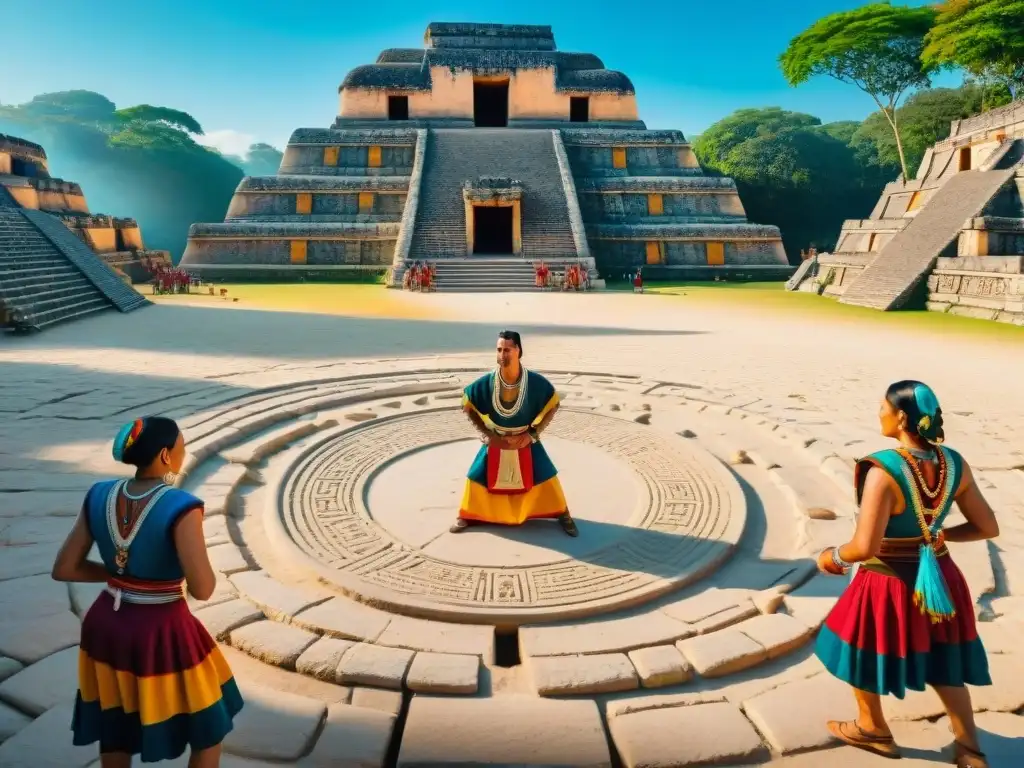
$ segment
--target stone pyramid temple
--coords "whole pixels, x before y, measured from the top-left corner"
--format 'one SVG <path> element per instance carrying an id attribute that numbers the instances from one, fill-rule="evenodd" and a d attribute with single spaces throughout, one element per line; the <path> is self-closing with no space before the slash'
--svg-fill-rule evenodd
<path id="1" fill-rule="evenodd" d="M 36 329 L 113 308 L 126 312 L 149 303 L 131 285 L 131 279 L 145 280 L 143 263 L 170 262 L 167 251 L 145 251 L 137 221 L 90 213 L 80 185 L 50 176 L 45 150 L 40 145 L 0 133 L 0 327 Z"/>
<path id="2" fill-rule="evenodd" d="M 223 223 L 193 224 L 182 265 L 208 279 L 334 279 L 357 272 L 386 273 L 391 284 L 399 284 L 407 265 L 422 260 L 435 264 L 439 290 L 504 290 L 533 287 L 533 263 L 584 263 L 595 277 L 619 278 L 641 266 L 648 277 L 687 279 L 780 279 L 791 275 L 778 228 L 749 223 L 732 179 L 705 176 L 681 131 L 648 129 L 638 116 L 635 90 L 627 75 L 608 69 L 594 54 L 558 52 L 549 26 L 431 23 L 425 33 L 424 48 L 383 50 L 376 62 L 350 71 L 340 86 L 340 112 L 332 127 L 295 130 L 276 176 L 244 179 L 237 189 Z"/>
<path id="3" fill-rule="evenodd" d="M 951 124 L 950 136 L 927 150 L 914 180 L 900 179 L 886 186 L 869 219 L 845 221 L 835 252 L 804 261 L 788 284 L 790 288 L 818 292 L 849 304 L 888 310 L 924 305 L 933 310 L 1024 325 L 1024 100 Z"/>

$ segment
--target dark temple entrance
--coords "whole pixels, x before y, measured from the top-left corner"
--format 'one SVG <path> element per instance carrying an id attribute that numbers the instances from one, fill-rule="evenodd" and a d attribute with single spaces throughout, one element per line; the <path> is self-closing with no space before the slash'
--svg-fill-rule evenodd
<path id="1" fill-rule="evenodd" d="M 509 85 L 508 81 L 500 82 L 490 82 L 474 81 L 474 119 L 476 127 L 506 127 L 508 123 L 508 99 Z"/>
<path id="2" fill-rule="evenodd" d="M 474 206 L 474 238 L 473 251 L 474 255 L 508 255 L 513 253 L 513 208 L 509 206 L 494 207 L 490 206 Z"/>

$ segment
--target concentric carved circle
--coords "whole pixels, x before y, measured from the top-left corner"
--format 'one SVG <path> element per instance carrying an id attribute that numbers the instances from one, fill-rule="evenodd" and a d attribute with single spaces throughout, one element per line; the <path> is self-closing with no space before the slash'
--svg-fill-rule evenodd
<path id="1" fill-rule="evenodd" d="M 416 452 L 465 440 L 471 429 L 459 409 L 445 409 L 374 421 L 331 438 L 308 451 L 286 478 L 281 498 L 280 517 L 292 541 L 322 579 L 363 600 L 407 612 L 466 620 L 518 623 L 596 613 L 640 602 L 697 579 L 728 556 L 742 532 L 745 515 L 743 494 L 734 478 L 717 460 L 693 443 L 624 419 L 565 409 L 553 420 L 548 434 L 598 449 L 627 466 L 636 480 L 635 507 L 603 548 L 555 551 L 541 561 L 518 566 L 503 563 L 484 564 L 485 557 L 443 559 L 396 537 L 376 521 L 366 503 L 371 483 L 385 467 Z M 474 534 L 461 534 L 450 546 L 481 547 Z M 581 539 L 587 536 L 587 514 L 567 500 L 580 521 Z M 500 529 L 503 536 L 529 535 L 524 528 Z M 565 536 L 552 525 L 547 536 Z"/>

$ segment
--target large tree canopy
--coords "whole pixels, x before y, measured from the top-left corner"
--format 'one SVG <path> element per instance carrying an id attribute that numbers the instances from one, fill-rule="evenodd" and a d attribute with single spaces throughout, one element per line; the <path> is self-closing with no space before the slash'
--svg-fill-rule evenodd
<path id="1" fill-rule="evenodd" d="M 998 106 L 982 85 L 969 84 L 957 89 L 939 88 L 914 93 L 896 112 L 909 172 L 915 175 L 926 150 L 937 141 L 948 136 L 951 121 L 979 114 L 987 97 L 989 106 Z M 853 146 L 861 163 L 876 166 L 893 175 L 900 170 L 900 157 L 890 126 L 879 112 L 871 115 L 859 126 L 848 142 Z"/>
<path id="2" fill-rule="evenodd" d="M 859 124 L 846 122 L 823 125 L 815 116 L 772 108 L 739 110 L 710 127 L 694 143 L 694 150 L 706 171 L 734 177 L 750 221 L 780 226 L 787 252 L 793 254 L 811 245 L 826 249 L 831 247 L 844 219 L 868 215 L 887 177 L 881 174 L 892 172 L 859 166 L 849 142 Z"/>
<path id="3" fill-rule="evenodd" d="M 202 133 L 201 125 L 186 113 L 169 108 L 144 105 L 118 110 L 108 98 L 90 91 L 73 91 L 40 95 L 20 106 L 0 106 L 0 131 L 42 144 L 47 151 L 52 174 L 82 184 L 92 211 L 138 219 L 147 247 L 169 250 L 176 259 L 183 253 L 189 227 L 193 222 L 222 220 L 234 190 L 243 175 L 240 169 L 213 150 L 198 144 L 191 135 Z"/>
<path id="4" fill-rule="evenodd" d="M 164 107 L 156 107 L 149 105 L 140 105 L 119 110 L 113 114 L 125 123 L 137 122 L 148 123 L 164 123 L 196 135 L 203 135 L 203 130 L 199 123 L 188 113 Z"/>
<path id="5" fill-rule="evenodd" d="M 937 13 L 933 8 L 894 6 L 887 2 L 871 4 L 854 10 L 832 14 L 818 21 L 792 40 L 780 59 L 783 74 L 791 85 L 797 86 L 814 77 L 825 75 L 856 86 L 871 96 L 892 128 L 905 178 L 909 178 L 895 113 L 899 101 L 911 90 L 929 85 L 929 66 L 922 63 L 921 56 L 925 36 L 933 25 Z"/>
<path id="6" fill-rule="evenodd" d="M 934 26 L 928 34 L 921 59 L 929 66 L 958 67 L 982 79 L 995 81 L 1005 86 L 1015 99 L 1024 95 L 1024 0 L 947 0 L 938 6 L 938 15 Z"/>

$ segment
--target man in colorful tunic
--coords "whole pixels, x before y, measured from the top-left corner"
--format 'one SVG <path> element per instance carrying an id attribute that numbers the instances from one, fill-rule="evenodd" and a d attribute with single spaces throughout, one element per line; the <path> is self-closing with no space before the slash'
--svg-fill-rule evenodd
<path id="1" fill-rule="evenodd" d="M 556 470 L 539 439 L 559 407 L 559 398 L 552 384 L 544 377 L 523 367 L 521 361 L 523 350 L 520 335 L 514 331 L 502 331 L 498 336 L 496 351 L 497 368 L 469 385 L 463 393 L 463 408 L 484 442 L 469 470 L 458 518 L 450 530 L 454 533 L 461 532 L 474 522 L 508 525 L 517 525 L 534 518 L 556 518 L 568 536 L 578 536 L 578 530 L 570 514 Z"/>

